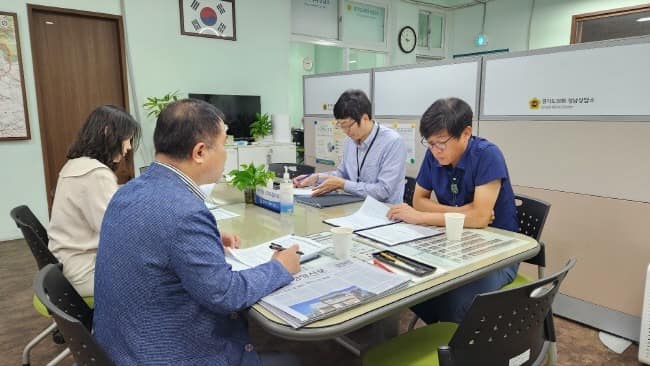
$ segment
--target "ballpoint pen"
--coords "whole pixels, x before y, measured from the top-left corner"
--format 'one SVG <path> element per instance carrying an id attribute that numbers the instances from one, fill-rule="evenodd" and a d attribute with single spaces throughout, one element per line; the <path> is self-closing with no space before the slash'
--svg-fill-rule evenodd
<path id="1" fill-rule="evenodd" d="M 279 244 L 275 243 L 271 243 L 269 246 L 270 249 L 280 251 L 285 250 L 286 248 Z M 305 254 L 301 251 L 297 251 L 295 252 L 299 255 L 303 255 Z"/>
<path id="2" fill-rule="evenodd" d="M 393 273 L 395 273 L 391 270 L 381 262 L 379 260 L 375 259 L 373 259 L 373 264 L 378 267 L 388 272 Z"/>
<path id="3" fill-rule="evenodd" d="M 390 262 L 398 267 L 402 267 L 403 268 L 417 273 L 421 273 L 425 272 L 423 269 L 409 264 L 389 254 L 384 252 L 380 252 L 379 255 L 384 259 Z"/>

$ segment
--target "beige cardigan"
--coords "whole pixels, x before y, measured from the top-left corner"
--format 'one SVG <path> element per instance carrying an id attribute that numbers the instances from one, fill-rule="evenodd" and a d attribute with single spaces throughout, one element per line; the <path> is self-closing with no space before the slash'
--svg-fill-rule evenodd
<path id="1" fill-rule="evenodd" d="M 97 160 L 86 157 L 68 160 L 59 173 L 48 232 L 49 240 L 49 248 L 52 252 L 63 264 L 63 273 L 81 296 L 93 296 L 95 259 L 98 246 L 100 228 L 105 211 L 110 200 L 117 189 L 117 177 L 111 169 Z"/>

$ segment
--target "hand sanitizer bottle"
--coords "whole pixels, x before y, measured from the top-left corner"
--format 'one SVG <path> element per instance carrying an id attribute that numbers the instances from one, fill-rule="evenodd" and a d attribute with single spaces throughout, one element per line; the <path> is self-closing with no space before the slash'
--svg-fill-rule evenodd
<path id="1" fill-rule="evenodd" d="M 283 180 L 280 184 L 280 213 L 289 215 L 293 214 L 294 209 L 294 205 L 293 184 L 290 178 L 287 165 L 283 167 L 285 171 L 283 175 Z"/>

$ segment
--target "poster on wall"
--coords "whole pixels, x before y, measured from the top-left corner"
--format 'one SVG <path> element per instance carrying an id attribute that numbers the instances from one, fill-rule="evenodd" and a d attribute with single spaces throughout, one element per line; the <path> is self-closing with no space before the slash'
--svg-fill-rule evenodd
<path id="1" fill-rule="evenodd" d="M 0 12 L 0 140 L 26 140 L 30 139 L 29 123 L 26 107 L 26 98 L 18 31 L 17 18 L 16 13 Z"/>
<path id="2" fill-rule="evenodd" d="M 213 38 L 236 41 L 235 0 L 179 0 L 181 30 L 181 34 L 186 35 Z"/>
<path id="3" fill-rule="evenodd" d="M 297 34 L 335 40 L 339 39 L 338 32 L 338 0 L 292 0 L 291 7 L 291 30 L 292 34 Z"/>
<path id="4" fill-rule="evenodd" d="M 415 137 L 417 122 L 399 123 L 395 120 L 394 122 L 385 124 L 383 126 L 389 127 L 395 130 L 399 134 L 403 141 L 406 147 L 407 152 L 406 159 L 406 165 L 414 165 L 416 161 L 415 156 Z"/>
<path id="5" fill-rule="evenodd" d="M 335 127 L 336 120 L 314 120 L 315 129 L 316 151 L 315 150 L 316 163 L 332 166 L 336 166 L 342 159 L 344 150 L 344 144 L 346 136 L 342 129 Z"/>

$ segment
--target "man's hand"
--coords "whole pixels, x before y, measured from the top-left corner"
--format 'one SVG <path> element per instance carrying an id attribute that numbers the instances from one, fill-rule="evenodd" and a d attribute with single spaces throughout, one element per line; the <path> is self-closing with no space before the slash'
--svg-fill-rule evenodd
<path id="1" fill-rule="evenodd" d="M 324 181 L 319 185 L 313 189 L 312 196 L 317 196 L 325 194 L 335 190 L 344 188 L 345 181 L 342 177 L 330 176 Z"/>
<path id="2" fill-rule="evenodd" d="M 240 240 L 241 242 L 239 235 L 235 234 L 228 233 L 222 232 L 221 235 L 222 245 L 226 248 L 234 248 L 236 249 L 240 247 Z"/>
<path id="3" fill-rule="evenodd" d="M 281 251 L 277 251 L 273 254 L 272 259 L 276 259 L 289 273 L 294 274 L 298 273 L 300 270 L 300 256 L 296 253 L 299 249 L 299 246 L 295 244 Z"/>
<path id="4" fill-rule="evenodd" d="M 293 180 L 294 187 L 300 188 L 314 185 L 318 180 L 318 174 L 315 173 L 310 175 L 305 175 L 305 174 L 295 177 Z"/>
<path id="5" fill-rule="evenodd" d="M 412 207 L 407 204 L 404 203 L 393 206 L 388 212 L 387 217 L 392 220 L 400 220 L 407 223 L 414 224 L 421 224 L 421 217 L 422 213 L 416 210 Z"/>

